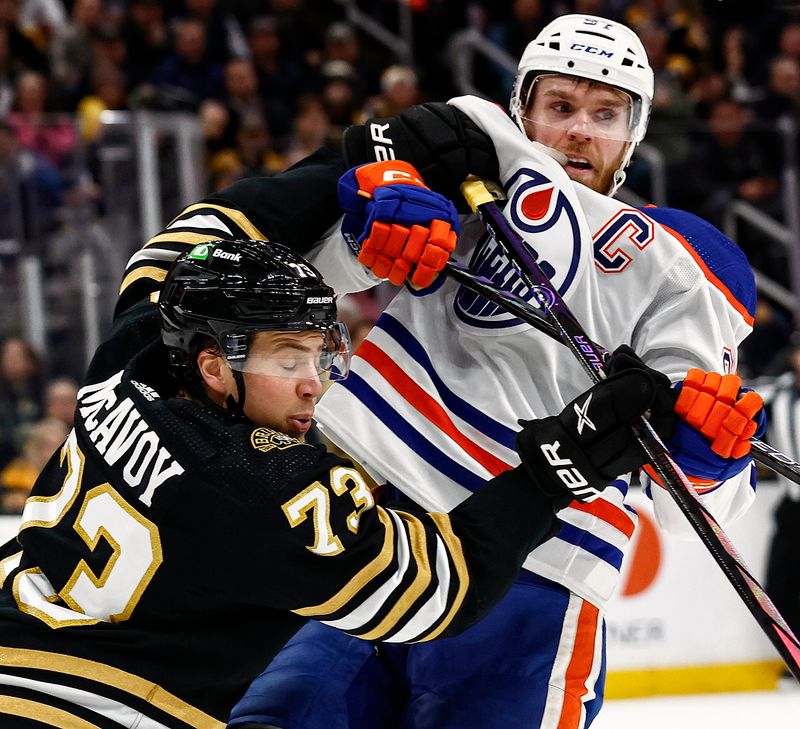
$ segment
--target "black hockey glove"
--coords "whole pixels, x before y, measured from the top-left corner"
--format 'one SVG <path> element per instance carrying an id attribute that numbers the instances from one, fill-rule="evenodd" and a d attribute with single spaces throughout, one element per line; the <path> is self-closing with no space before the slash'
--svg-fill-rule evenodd
<path id="1" fill-rule="evenodd" d="M 552 498 L 556 510 L 566 507 L 572 500 L 586 502 L 594 500 L 607 485 L 618 476 L 639 468 L 645 463 L 645 457 L 630 428 L 653 404 L 660 385 L 647 367 L 626 367 L 598 383 L 567 405 L 559 415 L 537 420 L 519 422 L 524 426 L 517 436 L 517 449 L 526 470 L 542 491 Z"/>
<path id="2" fill-rule="evenodd" d="M 434 102 L 411 107 L 396 117 L 368 120 L 365 124 L 349 127 L 344 134 L 343 149 L 347 167 L 353 167 L 365 163 L 391 159 L 403 160 L 412 164 L 429 187 L 454 202 L 459 212 L 468 213 L 469 209 L 460 193 L 459 185 L 471 174 L 487 180 L 497 181 L 500 177 L 493 141 L 467 115 L 455 107 L 441 102 Z"/>
<path id="3" fill-rule="evenodd" d="M 676 428 L 677 418 L 674 408 L 679 394 L 672 386 L 668 377 L 662 373 L 647 366 L 628 345 L 620 345 L 604 365 L 604 369 L 608 376 L 631 369 L 639 369 L 647 371 L 652 377 L 656 386 L 654 399 L 647 414 L 648 421 L 662 440 L 666 442 L 671 438 Z"/>

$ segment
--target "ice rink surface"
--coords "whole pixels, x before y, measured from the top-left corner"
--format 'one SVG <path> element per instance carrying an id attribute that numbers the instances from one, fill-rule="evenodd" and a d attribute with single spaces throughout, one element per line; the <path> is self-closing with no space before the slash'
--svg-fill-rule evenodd
<path id="1" fill-rule="evenodd" d="M 768 692 L 710 694 L 709 695 L 673 696 L 607 701 L 591 729 L 800 729 L 800 686 L 787 683 L 776 691 Z"/>

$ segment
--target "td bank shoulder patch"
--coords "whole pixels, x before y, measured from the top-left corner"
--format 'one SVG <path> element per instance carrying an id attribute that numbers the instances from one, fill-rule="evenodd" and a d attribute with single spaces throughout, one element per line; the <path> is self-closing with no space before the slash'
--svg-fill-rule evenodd
<path id="1" fill-rule="evenodd" d="M 286 434 L 264 427 L 260 427 L 252 431 L 250 439 L 253 448 L 262 452 L 267 452 L 274 449 L 282 450 L 302 443 L 296 439 Z"/>

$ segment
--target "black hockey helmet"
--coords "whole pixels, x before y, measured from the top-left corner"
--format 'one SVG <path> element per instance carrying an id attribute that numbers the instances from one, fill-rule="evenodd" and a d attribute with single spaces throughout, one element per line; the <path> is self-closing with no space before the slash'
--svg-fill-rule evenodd
<path id="1" fill-rule="evenodd" d="M 195 369 L 190 353 L 192 342 L 197 335 L 205 335 L 213 339 L 235 371 L 245 371 L 251 334 L 263 331 L 294 331 L 317 330 L 323 333 L 325 341 L 317 372 L 331 379 L 343 379 L 349 370 L 350 342 L 346 326 L 338 321 L 334 290 L 323 282 L 322 275 L 300 255 L 280 243 L 251 240 L 218 240 L 197 245 L 177 258 L 167 275 L 159 296 L 163 340 L 169 352 L 170 362 L 176 374 L 189 385 Z"/>

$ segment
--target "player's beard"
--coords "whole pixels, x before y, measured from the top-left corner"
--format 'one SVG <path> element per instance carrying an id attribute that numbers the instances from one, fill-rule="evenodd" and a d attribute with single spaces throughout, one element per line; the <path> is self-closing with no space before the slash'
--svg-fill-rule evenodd
<path id="1" fill-rule="evenodd" d="M 563 165 L 567 174 L 573 181 L 578 182 L 601 194 L 608 194 L 613 185 L 615 172 L 621 167 L 627 148 L 627 144 L 623 145 L 621 149 L 609 164 L 605 164 L 602 155 L 592 150 L 591 145 L 571 144 L 564 148 L 558 150 L 570 158 L 575 157 L 584 157 L 591 163 L 591 169 L 583 170 L 574 167 L 567 163 Z"/>

